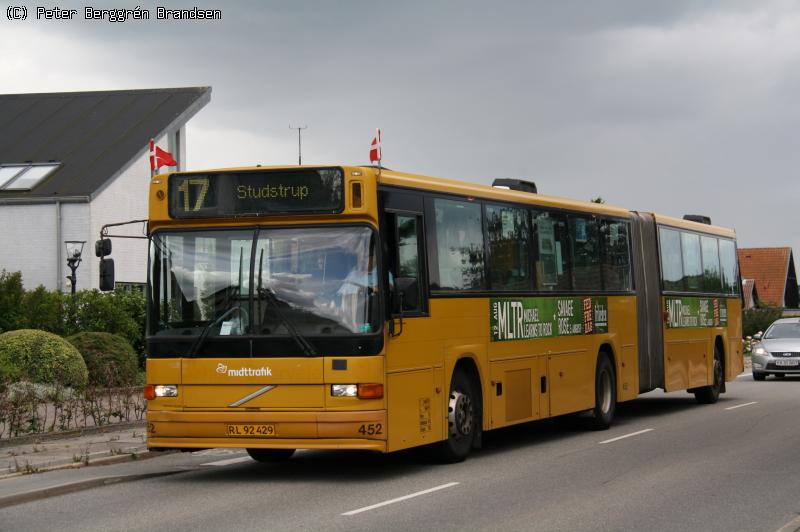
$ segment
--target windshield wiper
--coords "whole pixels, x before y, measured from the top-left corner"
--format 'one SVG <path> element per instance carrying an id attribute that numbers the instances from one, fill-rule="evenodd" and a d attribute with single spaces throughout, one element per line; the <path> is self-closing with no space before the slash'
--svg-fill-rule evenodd
<path id="1" fill-rule="evenodd" d="M 220 323 L 235 311 L 237 310 L 245 316 L 247 321 L 249 321 L 249 317 L 247 317 L 247 312 L 240 306 L 233 306 L 238 302 L 232 299 L 225 311 L 225 312 L 213 321 L 206 325 L 197 339 L 192 345 L 188 353 L 188 356 L 193 356 L 197 354 L 197 352 L 207 337 L 213 327 Z"/>
<path id="2" fill-rule="evenodd" d="M 204 342 L 213 327 L 220 323 L 237 309 L 240 313 L 243 313 L 245 318 L 244 322 L 249 324 L 249 314 L 242 308 L 241 303 L 238 299 L 241 293 L 243 266 L 242 262 L 243 258 L 243 247 L 240 251 L 239 262 L 238 284 L 229 296 L 228 303 L 220 316 L 206 325 L 197 339 L 192 345 L 187 356 L 195 356 Z M 240 306 L 233 306 L 237 304 L 238 302 Z M 240 315 L 240 323 L 242 318 Z"/>
<path id="3" fill-rule="evenodd" d="M 258 316 L 262 314 L 260 303 L 262 294 L 269 304 L 274 307 L 277 315 L 287 330 L 306 356 L 311 357 L 317 356 L 316 350 L 308 341 L 308 340 L 299 333 L 289 319 L 281 311 L 278 299 L 271 288 L 262 286 L 263 275 L 264 249 L 262 249 L 259 258 L 259 267 L 257 292 L 259 295 L 259 305 Z"/>
<path id="4" fill-rule="evenodd" d="M 312 357 L 317 356 L 316 350 L 308 341 L 305 337 L 300 334 L 294 326 L 292 322 L 288 319 L 280 308 L 279 301 L 270 287 L 258 287 L 259 296 L 263 295 L 268 302 L 275 310 L 277 315 L 292 337 L 307 357 Z"/>

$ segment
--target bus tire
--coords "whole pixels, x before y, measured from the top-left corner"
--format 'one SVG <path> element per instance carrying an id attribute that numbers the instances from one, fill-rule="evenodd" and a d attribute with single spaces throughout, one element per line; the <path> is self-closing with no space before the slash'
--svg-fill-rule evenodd
<path id="1" fill-rule="evenodd" d="M 595 395 L 595 405 L 591 412 L 591 419 L 590 426 L 595 430 L 607 430 L 611 425 L 615 414 L 616 406 L 616 381 L 614 368 L 609 355 L 605 352 L 601 352 L 598 358 L 596 370 Z"/>
<path id="2" fill-rule="evenodd" d="M 456 370 L 451 381 L 448 406 L 448 431 L 447 438 L 440 443 L 440 458 L 447 463 L 453 463 L 463 461 L 467 456 L 473 446 L 478 429 L 478 420 L 480 420 L 480 411 L 479 396 L 471 379 L 463 370 Z"/>
<path id="3" fill-rule="evenodd" d="M 713 372 L 713 384 L 697 388 L 694 392 L 697 402 L 703 404 L 713 404 L 717 402 L 721 391 L 724 380 L 722 355 L 718 347 L 715 347 L 714 353 Z"/>
<path id="4" fill-rule="evenodd" d="M 246 451 L 253 460 L 263 463 L 273 463 L 286 461 L 291 458 L 295 452 L 295 449 L 271 449 L 251 448 L 247 448 Z"/>

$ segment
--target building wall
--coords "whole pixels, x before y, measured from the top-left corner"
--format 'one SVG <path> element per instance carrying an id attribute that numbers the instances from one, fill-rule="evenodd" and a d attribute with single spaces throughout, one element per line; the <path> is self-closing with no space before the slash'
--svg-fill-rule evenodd
<path id="1" fill-rule="evenodd" d="M 130 165 L 121 175 L 98 194 L 91 203 L 91 258 L 92 262 L 91 273 L 92 287 L 99 288 L 99 260 L 94 255 L 94 241 L 99 239 L 102 226 L 106 224 L 124 222 L 136 219 L 146 219 L 148 214 L 148 197 L 150 176 L 148 155 L 147 151 Z M 115 261 L 115 281 L 122 282 L 145 283 L 147 276 L 147 240 L 111 237 L 112 243 L 112 253 L 110 257 Z M 114 235 L 144 236 L 142 223 L 109 228 L 109 234 Z"/>
<path id="2" fill-rule="evenodd" d="M 3 251 L 0 257 L 0 269 L 22 272 L 24 286 L 29 289 L 42 285 L 49 289 L 56 289 L 60 286 L 67 291 L 69 283 L 65 278 L 69 271 L 66 264 L 65 240 L 87 240 L 89 204 L 61 204 L 62 232 L 59 239 L 57 220 L 58 207 L 55 203 L 31 205 L 0 205 L 0 224 L 4 229 L 0 234 L 0 247 Z M 84 251 L 84 261 L 77 270 L 78 288 L 89 287 L 90 275 L 86 260 L 88 242 Z"/>
<path id="3" fill-rule="evenodd" d="M 82 259 L 77 271 L 77 289 L 99 288 L 99 259 L 95 257 L 94 246 L 103 225 L 147 218 L 150 174 L 148 154 L 146 150 L 114 180 L 96 194 L 90 203 L 60 203 L 61 235 L 58 228 L 58 208 L 55 203 L 24 205 L 0 205 L 0 260 L 0 268 L 11 272 L 22 271 L 24 287 L 29 290 L 43 284 L 47 289 L 70 290 L 70 284 L 66 277 L 71 272 L 67 266 L 64 241 L 71 240 L 85 241 Z M 115 278 L 116 282 L 146 283 L 148 245 L 146 239 L 112 238 L 112 257 L 115 262 Z M 109 228 L 109 234 L 145 236 L 143 223 Z M 162 148 L 167 149 L 167 135 L 156 141 Z"/>

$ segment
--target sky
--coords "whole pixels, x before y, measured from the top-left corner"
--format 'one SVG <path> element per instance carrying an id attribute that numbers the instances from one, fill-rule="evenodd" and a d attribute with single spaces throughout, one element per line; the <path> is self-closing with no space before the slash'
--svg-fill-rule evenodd
<path id="1" fill-rule="evenodd" d="M 580 199 L 602 197 L 607 203 L 675 216 L 691 213 L 709 215 L 714 223 L 736 229 L 740 247 L 789 246 L 800 252 L 800 194 L 798 132 L 800 113 L 800 2 L 779 0 L 561 1 L 482 2 L 460 1 L 210 1 L 58 2 L 59 8 L 79 11 L 73 20 L 35 20 L 35 8 L 54 6 L 13 0 L 0 3 L 0 94 L 197 86 L 212 86 L 211 102 L 191 120 L 187 129 L 187 168 L 297 163 L 297 126 L 303 126 L 303 164 L 368 164 L 369 145 L 377 126 L 382 130 L 383 165 L 392 169 L 487 184 L 499 176 L 535 180 L 541 193 Z M 222 21 L 155 21 L 156 7 L 222 9 Z M 150 9 L 151 20 L 118 22 L 84 20 L 84 7 Z M 28 20 L 7 20 L 8 6 L 28 6 Z"/>

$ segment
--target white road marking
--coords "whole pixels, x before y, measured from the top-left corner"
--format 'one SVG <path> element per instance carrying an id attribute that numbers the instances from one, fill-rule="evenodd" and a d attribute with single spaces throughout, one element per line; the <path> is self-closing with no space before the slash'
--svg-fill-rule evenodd
<path id="1" fill-rule="evenodd" d="M 752 401 L 754 402 L 750 402 L 733 406 L 725 408 L 725 410 L 731 410 L 747 406 L 759 403 L 756 401 Z"/>
<path id="2" fill-rule="evenodd" d="M 201 464 L 201 466 L 224 466 L 233 464 L 238 463 L 247 462 L 253 460 L 248 456 L 243 456 L 245 457 L 240 457 L 223 460 Z"/>
<path id="3" fill-rule="evenodd" d="M 649 428 L 643 430 L 632 433 L 614 438 L 607 440 L 599 442 L 599 444 L 605 444 L 617 441 L 623 439 L 635 436 L 649 432 L 654 430 L 653 428 Z"/>
<path id="4" fill-rule="evenodd" d="M 452 482 L 445 484 L 421 491 L 393 499 L 340 514 L 343 516 L 351 516 L 374 509 L 392 504 L 416 497 L 458 485 L 458 482 Z"/>
<path id="5" fill-rule="evenodd" d="M 797 517 L 779 529 L 777 532 L 796 532 L 800 527 L 800 517 Z"/>

